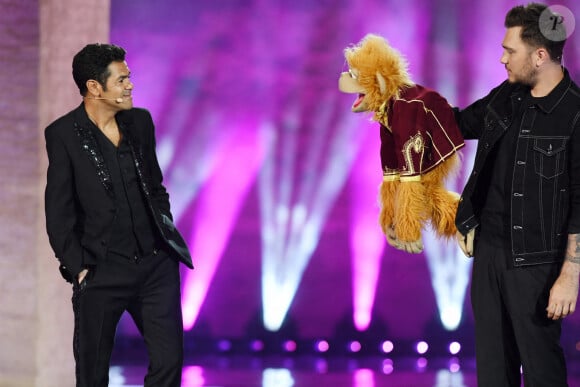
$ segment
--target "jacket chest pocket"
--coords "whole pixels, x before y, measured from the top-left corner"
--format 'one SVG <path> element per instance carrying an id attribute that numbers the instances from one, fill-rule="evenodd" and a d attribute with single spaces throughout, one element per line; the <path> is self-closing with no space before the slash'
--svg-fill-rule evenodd
<path id="1" fill-rule="evenodd" d="M 533 143 L 534 167 L 537 174 L 546 179 L 551 179 L 563 173 L 565 169 L 566 155 L 566 146 L 567 138 L 555 138 L 543 137 L 541 138 L 534 138 Z"/>

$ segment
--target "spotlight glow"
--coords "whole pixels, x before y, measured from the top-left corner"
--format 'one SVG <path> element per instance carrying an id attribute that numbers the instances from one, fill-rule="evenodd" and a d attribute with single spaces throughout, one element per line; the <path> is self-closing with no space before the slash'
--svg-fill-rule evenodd
<path id="1" fill-rule="evenodd" d="M 264 345 L 263 341 L 259 340 L 253 340 L 250 344 L 250 349 L 255 352 L 259 352 L 263 350 L 264 349 Z"/>
<path id="2" fill-rule="evenodd" d="M 315 368 L 317 373 L 320 374 L 324 374 L 328 372 L 328 363 L 325 359 L 321 358 L 319 358 L 315 360 Z"/>
<path id="3" fill-rule="evenodd" d="M 203 374 L 203 368 L 198 366 L 184 366 L 182 373 L 182 385 L 189 387 L 201 387 L 205 385 L 205 380 Z"/>
<path id="4" fill-rule="evenodd" d="M 265 328 L 271 331 L 278 331 L 282 325 L 300 282 L 303 273 L 317 244 L 329 210 L 342 187 L 352 163 L 356 152 L 356 130 L 346 121 L 334 126 L 332 136 L 327 132 L 331 126 L 327 116 L 330 109 L 322 110 L 320 119 L 312 125 L 317 129 L 313 132 L 313 138 L 306 147 L 298 149 L 299 128 L 295 118 L 300 116 L 298 110 L 288 106 L 287 127 L 276 130 L 272 128 L 264 134 L 271 150 L 265 161 L 260 174 L 259 183 L 262 224 L 262 291 L 263 319 Z M 296 169 L 307 171 L 308 178 L 295 178 Z M 299 154 L 304 155 L 300 159 L 295 157 Z M 281 132 L 282 138 L 277 137 Z M 293 186 L 298 182 L 298 187 Z"/>
<path id="5" fill-rule="evenodd" d="M 426 353 L 427 352 L 429 348 L 428 344 L 424 341 L 421 341 L 416 344 L 416 352 L 421 355 Z"/>
<path id="6" fill-rule="evenodd" d="M 452 371 L 444 369 L 439 369 L 436 374 L 436 379 L 435 383 L 433 387 L 462 387 L 466 386 L 463 376 L 459 369 L 456 371 Z"/>
<path id="7" fill-rule="evenodd" d="M 381 348 L 384 353 L 390 353 L 392 352 L 394 348 L 394 344 L 390 341 L 386 340 L 388 341 L 384 341 L 381 345 Z"/>
<path id="8" fill-rule="evenodd" d="M 366 330 L 370 324 L 376 289 L 380 268 L 381 259 L 385 246 L 385 238 L 377 222 L 379 212 L 377 206 L 378 187 L 382 177 L 381 171 L 377 169 L 376 155 L 379 151 L 376 136 L 376 131 L 366 126 L 358 129 L 364 134 L 363 143 L 356 162 L 357 167 L 353 172 L 350 178 L 350 185 L 353 199 L 351 203 L 350 242 L 353 291 L 353 321 L 357 330 L 362 331 Z M 377 151 L 372 151 L 373 147 Z"/>
<path id="9" fill-rule="evenodd" d="M 394 364 L 392 360 L 393 359 L 385 359 L 382 363 L 382 370 L 383 374 L 387 375 L 391 374 L 394 370 Z"/>
<path id="10" fill-rule="evenodd" d="M 291 370 L 281 368 L 277 369 L 268 368 L 263 371 L 262 378 L 262 387 L 293 387 L 295 382 L 290 371 Z"/>
<path id="11" fill-rule="evenodd" d="M 461 321 L 466 290 L 469 282 L 469 276 L 472 260 L 467 259 L 453 240 L 447 242 L 439 240 L 433 232 L 423 232 L 423 239 L 425 247 L 424 252 L 427 258 L 428 265 L 431 275 L 431 280 L 434 291 L 440 319 L 443 327 L 449 331 L 456 330 Z M 460 187 L 465 185 L 456 178 L 452 181 L 447 182 L 453 185 L 452 191 L 460 192 Z M 464 167 L 470 163 L 466 160 L 464 160 Z"/>
<path id="12" fill-rule="evenodd" d="M 458 359 L 454 357 L 455 358 L 451 358 L 449 364 L 449 371 L 453 373 L 459 372 L 461 368 L 460 364 Z"/>
<path id="13" fill-rule="evenodd" d="M 353 376 L 353 387 L 375 387 L 374 373 L 371 369 L 362 369 L 358 369 L 354 371 Z"/>
<path id="14" fill-rule="evenodd" d="M 329 344 L 326 340 L 320 340 L 315 344 L 315 348 L 318 352 L 323 353 L 328 351 L 330 347 Z"/>
<path id="15" fill-rule="evenodd" d="M 437 239 L 431 229 L 429 231 L 424 233 L 424 252 L 427 258 L 437 305 L 442 326 L 449 331 L 456 330 L 460 323 L 462 315 L 464 298 L 469 279 L 469 272 L 472 261 L 466 258 L 458 247 L 453 237 L 448 241 Z M 436 15 L 438 25 L 443 26 L 438 32 L 448 44 L 443 50 L 452 50 L 440 56 L 433 61 L 438 64 L 434 67 L 434 88 L 450 101 L 456 101 L 460 80 L 460 72 L 447 70 L 457 66 L 457 56 L 450 52 L 460 52 L 460 37 L 457 31 L 461 30 L 457 24 L 460 19 L 458 8 L 450 8 L 448 13 Z M 463 175 L 459 174 L 448 179 L 447 186 L 451 191 L 460 192 L 465 185 L 469 172 Z M 470 171 L 473 160 L 473 150 L 469 144 L 462 151 L 461 170 Z M 490 77 L 483 77 L 486 81 Z"/>
<path id="16" fill-rule="evenodd" d="M 416 369 L 420 372 L 424 371 L 426 368 L 428 364 L 427 358 L 421 357 L 417 359 L 416 364 Z"/>
<path id="17" fill-rule="evenodd" d="M 297 344 L 295 341 L 291 340 L 288 340 L 283 343 L 283 347 L 286 352 L 295 352 L 297 348 Z"/>
<path id="18" fill-rule="evenodd" d="M 449 353 L 453 355 L 454 355 L 460 352 L 461 348 L 461 345 L 457 342 L 453 342 L 449 344 Z"/>
<path id="19" fill-rule="evenodd" d="M 164 182 L 171 194 L 171 208 L 173 216 L 177 219 L 181 219 L 186 209 L 196 198 L 200 189 L 214 171 L 219 160 L 219 152 L 224 151 L 220 147 L 224 140 L 219 134 L 209 134 L 203 129 L 190 133 L 184 140 L 180 135 L 179 130 L 183 130 L 184 122 L 183 114 L 188 111 L 187 107 L 182 106 L 184 101 L 180 98 L 176 98 L 175 106 L 167 113 L 169 120 L 166 131 L 157 143 L 157 155 L 160 166 L 163 171 L 167 171 L 164 175 Z M 214 113 L 202 116 L 197 124 L 199 128 L 211 128 L 221 123 L 216 122 L 217 118 Z M 192 103 L 188 99 L 185 104 Z"/>
<path id="20" fill-rule="evenodd" d="M 123 386 L 125 383 L 125 378 L 123 375 L 123 367 L 115 366 L 111 366 L 109 370 L 109 380 L 111 385 L 114 386 Z"/>
<path id="21" fill-rule="evenodd" d="M 193 231 L 189 239 L 191 253 L 197 269 L 184 272 L 182 301 L 184 329 L 189 331 L 194 325 L 224 250 L 245 197 L 256 175 L 265 153 L 265 148 L 259 141 L 257 134 L 253 137 L 249 134 L 254 131 L 241 128 L 236 131 L 222 143 L 217 151 L 219 155 L 211 175 L 206 183 L 198 201 L 198 209 L 192 222 Z M 232 168 L 230 164 L 232 159 L 245 161 L 244 168 Z"/>
<path id="22" fill-rule="evenodd" d="M 353 353 L 357 353 L 361 350 L 362 346 L 360 342 L 356 341 L 351 341 L 349 344 L 349 351 Z"/>

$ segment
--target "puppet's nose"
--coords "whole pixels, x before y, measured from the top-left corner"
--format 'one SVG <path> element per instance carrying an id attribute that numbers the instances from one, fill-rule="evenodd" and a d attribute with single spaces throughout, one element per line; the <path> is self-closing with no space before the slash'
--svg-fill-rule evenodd
<path id="1" fill-rule="evenodd" d="M 339 78 L 338 87 L 340 91 L 347 93 L 364 93 L 364 89 L 360 85 L 357 80 L 353 78 L 349 72 L 343 72 Z"/>

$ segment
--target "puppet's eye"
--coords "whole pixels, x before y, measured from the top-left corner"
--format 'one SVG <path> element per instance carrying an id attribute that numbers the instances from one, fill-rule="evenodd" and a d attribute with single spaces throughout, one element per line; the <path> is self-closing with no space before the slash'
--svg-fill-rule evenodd
<path id="1" fill-rule="evenodd" d="M 349 71 L 348 71 L 351 77 L 351 78 L 356 79 L 357 79 L 357 76 L 353 70 L 349 69 Z"/>

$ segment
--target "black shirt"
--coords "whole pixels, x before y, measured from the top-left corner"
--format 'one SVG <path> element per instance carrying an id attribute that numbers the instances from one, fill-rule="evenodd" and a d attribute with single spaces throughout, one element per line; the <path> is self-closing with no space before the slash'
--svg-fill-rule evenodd
<path id="1" fill-rule="evenodd" d="M 514 120 L 510 126 L 496 144 L 490 155 L 486 168 L 488 172 L 488 182 L 487 193 L 481 214 L 481 233 L 488 236 L 487 240 L 492 243 L 497 242 L 497 246 L 510 246 L 510 239 L 511 183 L 513 179 L 513 169 L 517 140 L 519 132 L 526 129 L 530 129 L 533 123 L 526 119 L 525 110 L 535 106 L 537 98 L 532 97 L 528 91 L 525 98 L 518 100 L 519 104 L 515 108 Z"/>
<path id="2" fill-rule="evenodd" d="M 156 239 L 150 214 L 146 207 L 146 203 L 141 190 L 131 151 L 126 140 L 122 138 L 117 148 L 97 127 L 97 138 L 105 160 L 110 172 L 116 204 L 116 213 L 108 251 L 115 254 L 131 258 L 150 254 L 156 246 Z"/>

